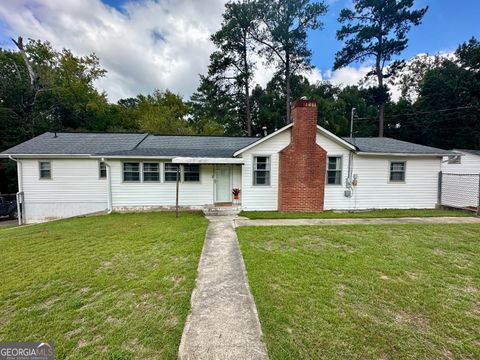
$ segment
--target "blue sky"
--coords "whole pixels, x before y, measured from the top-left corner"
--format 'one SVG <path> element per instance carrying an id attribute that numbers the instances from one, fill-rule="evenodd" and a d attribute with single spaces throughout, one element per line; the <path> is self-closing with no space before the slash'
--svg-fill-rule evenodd
<path id="1" fill-rule="evenodd" d="M 416 0 L 415 7 L 420 8 L 428 5 L 429 9 L 421 25 L 412 29 L 409 34 L 409 44 L 407 49 L 402 53 L 402 57 L 408 59 L 420 53 L 435 53 L 445 51 L 453 51 L 461 43 L 474 36 L 480 39 L 480 1 L 476 0 Z M 313 51 L 313 63 L 320 68 L 327 68 L 332 66 L 336 52 L 341 48 L 341 44 L 336 40 L 335 35 L 340 26 L 337 21 L 340 10 L 349 5 L 350 0 L 330 1 L 330 10 L 324 19 L 324 30 L 312 32 L 309 37 L 310 47 Z"/>
<path id="2" fill-rule="evenodd" d="M 187 97 L 198 87 L 198 74 L 204 74 L 207 70 L 209 55 L 214 49 L 208 37 L 219 28 L 225 0 L 7 0 L 0 0 L 0 47 L 12 48 L 10 37 L 22 36 L 50 41 L 55 48 L 69 47 L 77 56 L 94 52 L 99 56 L 102 66 L 108 70 L 107 76 L 98 82 L 98 87 L 106 92 L 111 100 L 167 88 Z M 480 39 L 480 28 L 479 24 L 480 0 L 416 0 L 415 7 L 430 6 L 421 26 L 412 29 L 409 34 L 410 44 L 400 57 L 408 59 L 420 53 L 452 52 L 461 43 L 474 36 Z M 327 0 L 331 9 L 324 18 L 324 30 L 309 32 L 308 42 L 313 53 L 312 62 L 315 68 L 310 77 L 310 81 L 329 80 L 336 84 L 356 84 L 369 70 L 364 64 L 355 64 L 335 72 L 331 71 L 336 53 L 342 45 L 334 36 L 340 25 L 337 21 L 340 10 L 351 5 L 351 0 Z M 256 82 L 265 85 L 274 71 L 266 67 L 259 61 Z M 160 38 L 154 34 L 162 34 Z"/>

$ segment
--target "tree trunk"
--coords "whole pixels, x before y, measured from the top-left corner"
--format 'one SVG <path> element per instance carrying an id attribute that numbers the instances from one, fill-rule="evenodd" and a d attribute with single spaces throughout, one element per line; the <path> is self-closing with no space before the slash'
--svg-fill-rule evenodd
<path id="1" fill-rule="evenodd" d="M 249 81 L 250 72 L 249 69 L 247 53 L 247 33 L 244 34 L 243 43 L 244 47 L 243 56 L 244 74 L 245 78 L 244 82 L 245 84 L 245 100 L 246 112 L 247 132 L 247 136 L 252 136 L 252 125 L 250 107 Z"/>
<path id="2" fill-rule="evenodd" d="M 384 103 L 380 105 L 379 116 L 379 137 L 384 137 L 384 115 L 385 105 Z"/>
<path id="3" fill-rule="evenodd" d="M 37 76 L 29 60 L 25 50 L 22 37 L 18 37 L 18 40 L 16 41 L 12 38 L 13 43 L 16 45 L 23 59 L 27 69 L 29 75 L 31 87 L 34 93 L 37 89 Z"/>
<path id="4" fill-rule="evenodd" d="M 250 108 L 249 87 L 249 83 L 247 80 L 245 83 L 246 108 L 246 112 L 247 128 L 247 132 L 248 136 L 252 136 L 252 125 Z"/>
<path id="5" fill-rule="evenodd" d="M 286 124 L 289 124 L 291 121 L 290 97 L 291 96 L 290 91 L 291 93 L 290 84 L 290 63 L 289 54 L 287 51 L 285 58 L 285 85 L 286 91 L 285 89 L 286 101 Z"/>
<path id="6" fill-rule="evenodd" d="M 383 101 L 380 105 L 379 114 L 379 137 L 383 137 L 384 135 L 384 118 L 385 104 Z M 377 56 L 376 63 L 376 68 L 378 84 L 379 88 L 383 88 L 383 73 L 382 69 L 380 65 L 381 60 L 380 56 Z"/>

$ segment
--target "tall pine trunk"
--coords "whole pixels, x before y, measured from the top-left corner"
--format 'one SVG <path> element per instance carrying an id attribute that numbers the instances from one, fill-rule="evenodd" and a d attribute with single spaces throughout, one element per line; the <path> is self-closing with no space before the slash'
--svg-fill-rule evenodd
<path id="1" fill-rule="evenodd" d="M 385 104 L 382 100 L 382 103 L 380 104 L 379 113 L 379 137 L 383 137 L 384 135 L 384 118 Z M 376 68 L 378 84 L 379 88 L 383 88 L 383 71 L 380 65 L 381 60 L 379 55 L 376 61 Z"/>
<path id="2" fill-rule="evenodd" d="M 285 84 L 286 106 L 286 124 L 289 124 L 291 121 L 290 96 L 291 96 L 290 91 L 291 93 L 290 74 L 290 61 L 289 54 L 287 51 L 285 58 Z"/>
<path id="3" fill-rule="evenodd" d="M 243 59 L 244 71 L 245 101 L 246 111 L 247 133 L 248 136 L 253 136 L 252 127 L 250 105 L 249 80 L 250 74 L 247 53 L 247 34 L 245 31 L 243 38 Z"/>

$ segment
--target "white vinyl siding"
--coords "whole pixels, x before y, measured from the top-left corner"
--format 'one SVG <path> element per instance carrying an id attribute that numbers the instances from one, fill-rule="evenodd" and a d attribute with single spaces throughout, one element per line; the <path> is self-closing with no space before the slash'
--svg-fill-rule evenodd
<path id="1" fill-rule="evenodd" d="M 173 181 L 149 182 L 140 183 L 122 182 L 121 160 L 110 160 L 112 177 L 112 199 L 114 209 L 135 208 L 147 209 L 151 207 L 170 207 L 175 205 L 176 191 L 176 169 L 172 173 Z M 179 204 L 182 206 L 194 206 L 199 207 L 213 204 L 214 199 L 213 165 L 203 164 L 199 167 L 200 172 L 199 177 L 200 181 L 190 182 L 180 182 L 179 187 Z M 175 165 L 168 162 L 160 162 L 160 168 L 165 170 L 174 169 L 169 165 Z"/>
<path id="2" fill-rule="evenodd" d="M 317 133 L 317 142 L 321 147 L 327 151 L 327 161 L 329 156 L 334 157 L 342 157 L 341 166 L 341 181 L 340 185 L 329 185 L 325 186 L 324 205 L 324 209 L 343 209 L 348 208 L 351 206 L 349 198 L 344 197 L 344 193 L 346 189 L 344 180 L 348 175 L 348 164 L 350 151 L 343 146 L 333 141 L 319 133 Z M 328 161 L 326 166 L 328 169 Z"/>
<path id="3" fill-rule="evenodd" d="M 99 180 L 99 165 L 96 159 L 53 159 L 49 161 L 53 171 L 51 179 L 47 181 L 39 178 L 39 160 L 21 160 L 23 168 L 24 204 L 26 223 L 33 223 L 102 211 L 107 208 L 107 182 Z"/>
<path id="4" fill-rule="evenodd" d="M 442 171 L 448 173 L 472 173 L 476 174 L 480 173 L 480 155 L 477 155 L 469 153 L 464 153 L 459 164 L 448 164 L 448 158 L 444 158 L 444 161 L 442 165 Z M 453 151 L 461 152 L 461 150 L 455 150 Z"/>
<path id="5" fill-rule="evenodd" d="M 384 156 L 355 156 L 353 173 L 357 175 L 358 184 L 355 188 L 350 204 L 348 208 L 352 209 L 411 208 L 434 208 L 437 201 L 438 174 L 440 170 L 441 162 L 441 158 L 427 157 L 391 158 Z M 402 182 L 390 182 L 390 162 L 406 161 L 406 181 Z"/>
<path id="6" fill-rule="evenodd" d="M 290 143 L 290 128 L 248 150 L 241 154 L 245 162 L 242 168 L 242 208 L 248 210 L 277 210 L 278 206 L 278 170 L 279 152 Z M 252 181 L 253 177 L 254 161 L 255 156 L 270 156 L 270 185 L 254 186 Z"/>

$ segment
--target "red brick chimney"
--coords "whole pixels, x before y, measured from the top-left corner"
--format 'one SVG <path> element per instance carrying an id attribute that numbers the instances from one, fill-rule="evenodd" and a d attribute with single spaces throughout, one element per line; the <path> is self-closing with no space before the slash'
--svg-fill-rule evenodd
<path id="1" fill-rule="evenodd" d="M 279 202 L 278 207 L 280 211 L 323 211 L 324 207 L 324 195 L 326 164 L 326 151 L 316 143 L 317 123 L 317 105 L 315 101 L 311 100 L 297 100 L 292 105 L 292 111 L 293 125 L 291 135 L 291 143 L 280 152 L 279 157 Z"/>

